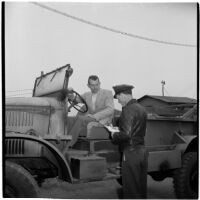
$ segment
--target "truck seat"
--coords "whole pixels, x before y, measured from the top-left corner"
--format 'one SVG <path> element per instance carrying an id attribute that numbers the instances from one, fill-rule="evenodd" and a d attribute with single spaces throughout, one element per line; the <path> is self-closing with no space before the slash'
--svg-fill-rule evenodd
<path id="1" fill-rule="evenodd" d="M 102 127 L 93 127 L 91 128 L 91 132 L 90 136 L 87 136 L 86 131 L 82 131 L 79 136 L 81 138 L 85 138 L 94 140 L 95 139 L 109 139 L 110 137 L 109 138 L 110 133 L 108 132 L 106 128 Z"/>
<path id="2" fill-rule="evenodd" d="M 91 131 L 91 135 L 88 137 L 86 138 L 89 139 L 109 139 L 110 137 L 110 132 L 104 127 L 92 127 Z M 113 117 L 112 121 L 112 125 L 115 126 L 119 126 L 119 115 L 118 115 L 114 117 Z M 84 131 L 80 133 L 80 137 L 86 137 L 86 133 Z"/>
<path id="3" fill-rule="evenodd" d="M 102 127 L 98 127 L 96 126 L 91 128 L 91 132 L 90 136 L 87 137 L 87 134 L 85 130 L 82 130 L 79 136 L 81 138 L 94 139 L 92 140 L 97 139 L 109 139 L 109 137 L 110 133 L 105 129 L 107 128 Z M 68 134 L 71 129 L 74 123 L 75 123 L 76 117 L 68 117 L 67 122 L 67 130 Z"/>

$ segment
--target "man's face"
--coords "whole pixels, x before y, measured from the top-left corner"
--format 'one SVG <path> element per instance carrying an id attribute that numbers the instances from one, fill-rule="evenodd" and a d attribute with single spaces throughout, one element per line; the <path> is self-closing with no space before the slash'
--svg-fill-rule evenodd
<path id="1" fill-rule="evenodd" d="M 118 101 L 122 106 L 122 107 L 126 105 L 126 97 L 125 99 L 126 96 L 122 93 L 120 93 L 116 95 L 116 97 L 118 100 Z"/>
<path id="2" fill-rule="evenodd" d="M 126 94 L 122 93 L 120 93 L 116 95 L 116 97 L 118 101 L 118 104 L 119 102 L 122 106 L 123 108 L 125 106 L 127 102 L 127 98 Z"/>
<path id="3" fill-rule="evenodd" d="M 88 86 L 90 89 L 92 93 L 97 93 L 100 89 L 100 83 L 98 79 L 96 80 L 94 80 L 90 79 L 88 85 Z"/>

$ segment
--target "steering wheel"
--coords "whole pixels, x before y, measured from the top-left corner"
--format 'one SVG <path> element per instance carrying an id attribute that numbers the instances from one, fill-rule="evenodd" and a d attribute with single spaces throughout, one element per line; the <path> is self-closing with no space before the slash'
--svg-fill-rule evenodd
<path id="1" fill-rule="evenodd" d="M 71 93 L 70 94 L 74 96 L 75 97 L 71 100 L 72 99 L 68 99 L 68 101 L 70 104 L 69 109 L 68 107 L 69 111 L 73 106 L 78 112 L 85 113 L 88 111 L 88 107 L 87 104 L 80 94 L 73 90 L 69 92 Z M 80 101 L 76 101 L 77 97 L 79 100 Z"/>

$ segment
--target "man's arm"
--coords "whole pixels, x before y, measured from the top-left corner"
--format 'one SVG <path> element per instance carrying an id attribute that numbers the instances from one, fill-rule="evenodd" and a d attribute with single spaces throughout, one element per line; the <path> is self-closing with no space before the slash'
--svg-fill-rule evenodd
<path id="1" fill-rule="evenodd" d="M 73 93 L 73 88 L 69 87 L 68 90 L 68 99 L 69 99 L 74 102 L 74 104 L 82 103 L 81 98 L 80 100 L 79 96 L 75 96 Z M 80 96 L 85 100 L 85 93 Z"/>
<path id="2" fill-rule="evenodd" d="M 114 105 L 113 96 L 111 91 L 110 91 L 106 93 L 108 94 L 107 95 L 105 101 L 105 108 L 98 112 L 93 115 L 94 118 L 98 121 L 107 117 L 113 114 L 114 114 Z"/>
<path id="3" fill-rule="evenodd" d="M 131 130 L 133 121 L 133 117 L 132 112 L 130 112 L 127 110 L 123 110 L 120 117 L 119 126 L 120 132 L 113 133 L 112 138 L 113 136 L 113 142 L 117 144 L 125 143 L 130 141 L 131 137 Z"/>

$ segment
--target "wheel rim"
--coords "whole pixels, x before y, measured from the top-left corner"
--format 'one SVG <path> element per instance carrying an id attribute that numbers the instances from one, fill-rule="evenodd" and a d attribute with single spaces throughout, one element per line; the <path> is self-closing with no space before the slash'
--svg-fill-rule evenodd
<path id="1" fill-rule="evenodd" d="M 11 186 L 7 185 L 6 184 L 5 191 L 5 197 L 8 198 L 16 198 L 18 196 L 17 193 Z"/>

